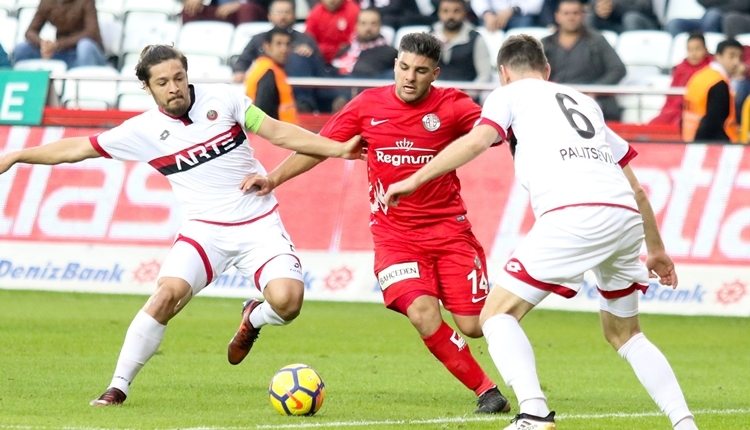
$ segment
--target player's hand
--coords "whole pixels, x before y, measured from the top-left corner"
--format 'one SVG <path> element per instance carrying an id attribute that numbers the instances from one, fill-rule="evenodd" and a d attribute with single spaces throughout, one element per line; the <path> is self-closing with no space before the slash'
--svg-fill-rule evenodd
<path id="1" fill-rule="evenodd" d="M 401 198 L 409 195 L 413 193 L 416 189 L 417 185 L 412 182 L 410 177 L 405 180 L 394 183 L 389 186 L 384 198 L 384 203 L 389 206 L 393 207 L 398 206 Z"/>
<path id="2" fill-rule="evenodd" d="M 183 9 L 189 16 L 194 16 L 198 14 L 202 11 L 204 7 L 201 0 L 185 0 L 184 4 Z"/>
<path id="3" fill-rule="evenodd" d="M 240 9 L 241 5 L 239 1 L 220 5 L 216 10 L 216 16 L 221 19 L 227 18 L 230 15 L 236 12 Z"/>
<path id="4" fill-rule="evenodd" d="M 613 12 L 614 6 L 612 0 L 597 0 L 595 7 L 595 13 L 599 18 L 604 19 L 608 19 Z"/>
<path id="5" fill-rule="evenodd" d="M 309 45 L 305 44 L 301 44 L 294 48 L 294 53 L 303 57 L 309 57 L 313 54 L 313 50 Z"/>
<path id="6" fill-rule="evenodd" d="M 339 158 L 354 160 L 366 160 L 366 150 L 364 145 L 364 141 L 360 138 L 362 137 L 358 135 L 353 137 L 347 141 L 343 143 L 341 150 L 341 154 Z"/>
<path id="7" fill-rule="evenodd" d="M 0 156 L 0 174 L 2 174 L 9 170 L 16 162 L 16 159 L 13 153 L 7 153 Z"/>
<path id="8" fill-rule="evenodd" d="M 239 188 L 245 194 L 255 192 L 257 196 L 264 196 L 270 193 L 275 188 L 275 184 L 273 180 L 266 176 L 254 174 L 244 178 Z"/>
<path id="9" fill-rule="evenodd" d="M 646 264 L 650 277 L 658 277 L 661 284 L 671 286 L 675 289 L 678 285 L 678 280 L 673 261 L 671 259 L 663 249 L 658 251 L 650 252 L 647 257 Z"/>

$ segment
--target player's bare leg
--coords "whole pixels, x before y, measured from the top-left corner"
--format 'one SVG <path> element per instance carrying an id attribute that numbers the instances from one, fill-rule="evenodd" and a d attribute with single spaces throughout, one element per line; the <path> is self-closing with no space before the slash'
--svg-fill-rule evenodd
<path id="1" fill-rule="evenodd" d="M 697 428 L 675 375 L 665 356 L 641 332 L 637 315 L 631 317 L 623 318 L 602 310 L 600 314 L 603 330 L 605 337 L 620 355 L 629 362 L 639 380 L 655 402 L 670 420 L 674 428 L 678 430 L 689 430 Z"/>
<path id="2" fill-rule="evenodd" d="M 277 278 L 269 281 L 263 291 L 265 301 L 261 302 L 252 298 L 246 302 L 243 309 L 242 320 L 240 327 L 228 346 L 228 361 L 234 365 L 238 364 L 247 356 L 259 334 L 260 329 L 267 324 L 279 326 L 287 325 L 299 315 L 302 306 L 304 295 L 304 283 L 300 280 L 289 278 Z"/>
<path id="3" fill-rule="evenodd" d="M 491 356 L 506 384 L 514 390 L 519 403 L 520 412 L 507 429 L 530 428 L 551 430 L 556 428 L 554 420 L 554 412 L 550 412 L 544 395 L 540 387 L 536 370 L 535 359 L 531 344 L 520 326 L 519 321 L 535 306 L 497 285 L 490 292 L 480 315 L 480 319 Z"/>
<path id="4" fill-rule="evenodd" d="M 510 405 L 473 357 L 465 340 L 447 324 L 443 321 L 439 303 L 437 298 L 427 295 L 423 295 L 416 298 L 407 308 L 406 314 L 412 324 L 417 330 L 430 352 L 460 381 L 479 396 L 479 409 L 474 412 L 483 413 L 508 412 Z M 461 320 L 463 325 L 470 326 L 468 321 Z"/>
<path id="5" fill-rule="evenodd" d="M 180 278 L 168 277 L 162 277 L 157 282 L 156 290 L 137 314 L 129 326 L 117 364 L 113 378 L 106 392 L 101 396 L 90 403 L 94 406 L 109 406 L 122 404 L 126 399 L 130 385 L 142 367 L 156 352 L 163 338 L 166 328 L 166 324 L 188 303 L 192 296 L 192 291 L 188 282 Z"/>

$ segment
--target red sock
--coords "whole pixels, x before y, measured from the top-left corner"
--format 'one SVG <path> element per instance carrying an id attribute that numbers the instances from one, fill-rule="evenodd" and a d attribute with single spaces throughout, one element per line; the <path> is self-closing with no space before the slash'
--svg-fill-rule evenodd
<path id="1" fill-rule="evenodd" d="M 437 331 L 429 337 L 423 340 L 425 344 L 432 354 L 461 382 L 468 388 L 473 390 L 478 396 L 496 385 L 490 379 L 479 365 L 471 354 L 469 347 L 465 340 L 447 324 L 443 322 Z"/>

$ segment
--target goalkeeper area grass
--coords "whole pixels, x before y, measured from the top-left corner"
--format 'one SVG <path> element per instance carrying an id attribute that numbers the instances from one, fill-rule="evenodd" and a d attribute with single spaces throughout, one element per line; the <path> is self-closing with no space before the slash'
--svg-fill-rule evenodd
<path id="1" fill-rule="evenodd" d="M 485 339 L 467 339 L 473 354 L 513 405 L 510 415 L 474 416 L 476 396 L 450 375 L 428 351 L 406 318 L 375 304 L 356 303 L 306 302 L 299 318 L 287 327 L 264 327 L 250 355 L 238 366 L 229 365 L 226 356 L 227 345 L 240 323 L 241 300 L 197 297 L 171 321 L 160 349 L 138 375 L 123 406 L 95 408 L 88 403 L 103 393 L 110 381 L 127 328 L 148 297 L 0 290 L 0 429 L 290 429 L 503 429 L 519 408 L 511 389 L 506 387 L 487 352 Z M 670 423 L 647 395 L 627 363 L 603 340 L 597 314 L 536 310 L 521 322 L 534 348 L 541 383 L 551 409 L 558 412 L 558 429 L 567 429 L 671 429 Z M 641 326 L 648 337 L 664 352 L 673 367 L 700 429 L 750 429 L 750 318 L 736 318 L 641 315 Z M 269 404 L 268 383 L 278 369 L 292 363 L 306 363 L 320 372 L 328 392 L 322 409 L 313 417 L 281 417 Z"/>

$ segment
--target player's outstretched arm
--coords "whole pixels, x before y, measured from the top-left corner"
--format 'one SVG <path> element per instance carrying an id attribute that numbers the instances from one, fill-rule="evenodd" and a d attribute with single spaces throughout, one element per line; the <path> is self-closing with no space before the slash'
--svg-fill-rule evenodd
<path id="1" fill-rule="evenodd" d="M 53 165 L 65 163 L 75 163 L 90 158 L 96 158 L 101 156 L 93 147 L 88 137 L 76 137 L 59 140 L 42 146 L 15 151 L 0 156 L 0 174 L 4 173 L 17 163 L 36 164 Z"/>
<path id="2" fill-rule="evenodd" d="M 652 207 L 644 189 L 641 186 L 630 166 L 627 165 L 622 169 L 634 192 L 638 208 L 642 216 L 644 223 L 644 227 L 645 241 L 648 254 L 646 265 L 650 273 L 655 273 L 660 278 L 660 282 L 665 285 L 670 285 L 674 288 L 677 288 L 678 281 L 673 262 L 666 252 L 658 227 Z"/>
<path id="3" fill-rule="evenodd" d="M 256 195 L 261 196 L 269 194 L 274 189 L 283 183 L 311 169 L 326 159 L 326 157 L 318 156 L 312 156 L 295 152 L 286 159 L 266 176 L 258 175 L 251 175 L 246 177 L 241 184 L 240 188 L 245 194 L 256 189 Z"/>
<path id="4" fill-rule="evenodd" d="M 470 132 L 449 145 L 428 163 L 406 179 L 390 185 L 385 196 L 385 204 L 392 206 L 397 206 L 401 198 L 410 195 L 420 186 L 439 176 L 452 171 L 474 159 L 492 145 L 498 138 L 498 133 L 496 129 L 488 125 L 480 124 Z"/>
<path id="5" fill-rule="evenodd" d="M 250 106 L 246 112 L 245 128 L 269 141 L 273 144 L 300 153 L 311 155 L 349 159 L 358 159 L 363 158 L 363 148 L 360 137 L 356 136 L 343 143 L 337 142 L 315 134 L 295 125 L 279 121 L 269 117 L 261 110 L 255 106 Z"/>

